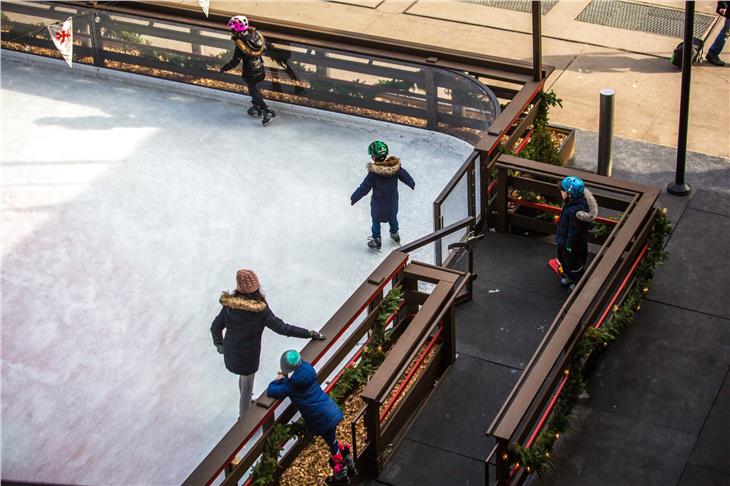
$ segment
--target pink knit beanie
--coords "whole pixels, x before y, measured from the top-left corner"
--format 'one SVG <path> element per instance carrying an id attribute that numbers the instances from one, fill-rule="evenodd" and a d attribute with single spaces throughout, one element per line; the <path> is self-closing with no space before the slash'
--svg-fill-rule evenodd
<path id="1" fill-rule="evenodd" d="M 242 294 L 249 294 L 259 290 L 260 286 L 259 281 L 256 274 L 251 270 L 246 269 L 242 269 L 237 272 L 236 277 L 237 287 L 237 291 Z"/>

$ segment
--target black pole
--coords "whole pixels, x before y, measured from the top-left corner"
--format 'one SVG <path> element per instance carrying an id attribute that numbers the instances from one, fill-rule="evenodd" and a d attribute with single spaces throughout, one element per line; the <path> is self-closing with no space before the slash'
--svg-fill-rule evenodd
<path id="1" fill-rule="evenodd" d="M 604 88 L 600 90 L 599 132 L 597 170 L 597 174 L 611 177 L 612 173 L 612 145 L 613 131 L 614 109 L 614 101 L 615 91 L 610 88 Z"/>
<path id="2" fill-rule="evenodd" d="M 686 1 L 684 32 L 680 109 L 677 150 L 675 181 L 669 184 L 667 188 L 668 193 L 679 196 L 683 196 L 688 195 L 691 191 L 691 186 L 685 182 L 685 170 L 687 145 L 688 123 L 691 79 L 691 73 L 693 38 L 693 28 L 695 1 Z"/>
<path id="3" fill-rule="evenodd" d="M 541 2 L 537 1 L 531 1 L 532 23 L 533 55 L 533 80 L 538 81 L 542 80 L 542 58 L 541 35 Z"/>

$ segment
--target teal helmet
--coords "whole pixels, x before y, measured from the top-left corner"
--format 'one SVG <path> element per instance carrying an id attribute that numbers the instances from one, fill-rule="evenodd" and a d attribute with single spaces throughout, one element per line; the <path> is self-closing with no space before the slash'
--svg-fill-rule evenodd
<path id="1" fill-rule="evenodd" d="M 388 154 L 388 147 L 383 141 L 376 140 L 369 145 L 368 150 L 368 154 L 374 159 L 381 160 L 386 158 Z"/>
<path id="2" fill-rule="evenodd" d="M 573 199 L 580 197 L 584 193 L 585 185 L 582 179 L 579 178 L 579 177 L 571 176 L 563 178 L 560 184 L 561 189 L 569 194 L 570 198 Z"/>
<path id="3" fill-rule="evenodd" d="M 281 371 L 286 374 L 288 374 L 292 372 L 298 367 L 301 362 L 301 357 L 299 352 L 295 350 L 287 350 L 281 355 L 280 361 Z"/>

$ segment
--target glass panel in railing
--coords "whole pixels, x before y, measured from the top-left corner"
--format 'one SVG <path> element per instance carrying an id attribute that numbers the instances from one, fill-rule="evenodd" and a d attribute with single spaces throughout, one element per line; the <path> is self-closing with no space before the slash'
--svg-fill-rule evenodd
<path id="1" fill-rule="evenodd" d="M 468 192 L 468 177 L 466 171 L 461 177 L 453 189 L 442 203 L 441 207 L 442 227 L 446 227 L 463 219 L 469 217 Z"/>
<path id="2" fill-rule="evenodd" d="M 438 88 L 438 131 L 451 134 L 472 143 L 476 143 L 484 132 L 494 121 L 501 112 L 500 106 L 496 96 L 489 88 L 467 74 L 448 70 L 437 70 L 435 78 Z"/>

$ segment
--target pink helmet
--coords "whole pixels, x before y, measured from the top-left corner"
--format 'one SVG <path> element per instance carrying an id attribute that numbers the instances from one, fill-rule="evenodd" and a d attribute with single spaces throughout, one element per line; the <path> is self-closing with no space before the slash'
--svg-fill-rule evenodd
<path id="1" fill-rule="evenodd" d="M 242 15 L 238 15 L 231 18 L 227 24 L 229 29 L 233 31 L 238 33 L 246 31 L 249 27 L 249 23 L 247 17 Z"/>

